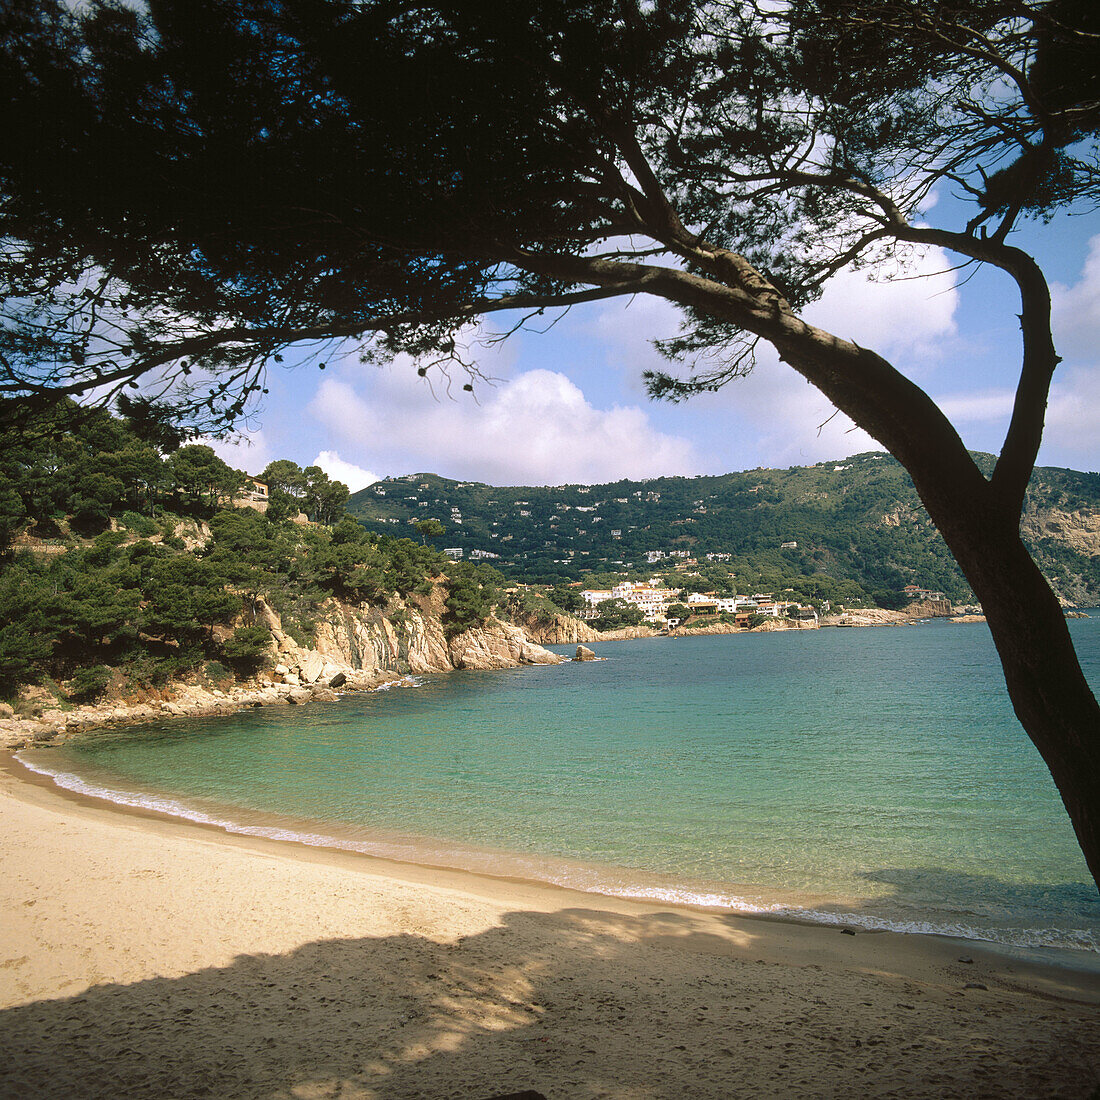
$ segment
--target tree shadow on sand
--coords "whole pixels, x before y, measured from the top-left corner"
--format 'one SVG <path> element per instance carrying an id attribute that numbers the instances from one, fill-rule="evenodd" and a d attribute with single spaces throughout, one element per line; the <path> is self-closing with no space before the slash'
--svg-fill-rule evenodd
<path id="1" fill-rule="evenodd" d="M 239 956 L 229 965 L 176 977 L 97 986 L 79 995 L 0 1011 L 0 1094 L 5 1097 L 222 1098 L 486 1097 L 533 1088 L 549 1097 L 914 1096 L 1085 1096 L 1094 1083 L 1089 1065 L 1100 1056 L 1099 1028 L 1100 1009 L 989 994 L 990 1004 L 893 975 L 762 960 L 752 928 L 731 929 L 718 919 L 680 911 L 634 916 L 573 908 L 550 914 L 510 912 L 499 925 L 452 943 L 411 935 L 319 941 L 282 955 Z"/>

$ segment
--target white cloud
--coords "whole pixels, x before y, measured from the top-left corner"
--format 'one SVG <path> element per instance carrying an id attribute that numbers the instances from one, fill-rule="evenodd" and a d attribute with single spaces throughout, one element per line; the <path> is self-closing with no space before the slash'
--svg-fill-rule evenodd
<path id="1" fill-rule="evenodd" d="M 909 255 L 900 278 L 886 278 L 894 269 L 883 268 L 872 271 L 843 270 L 828 283 L 822 298 L 803 311 L 805 319 L 815 325 L 898 361 L 895 365 L 910 370 L 940 356 L 947 340 L 956 334 L 955 315 L 959 302 L 959 293 L 955 286 L 957 273 L 947 271 L 953 265 L 941 248 L 931 248 Z"/>
<path id="2" fill-rule="evenodd" d="M 327 450 L 319 453 L 316 457 L 313 464 L 320 467 L 331 479 L 344 483 L 353 493 L 379 480 L 380 476 L 344 460 L 334 451 Z"/>
<path id="3" fill-rule="evenodd" d="M 460 381 L 436 399 L 426 382 L 416 377 L 415 365 L 402 358 L 382 371 L 346 365 L 323 380 L 307 412 L 324 435 L 320 446 L 361 468 L 397 472 L 432 471 L 496 483 L 598 482 L 616 478 L 715 472 L 762 464 L 783 465 L 820 461 L 882 447 L 832 408 L 828 400 L 765 348 L 755 373 L 715 394 L 702 395 L 680 407 L 644 406 L 641 371 L 666 366 L 649 341 L 678 332 L 680 311 L 664 300 L 642 295 L 566 315 L 552 330 L 575 378 L 601 378 L 601 389 L 619 394 L 598 399 L 583 380 L 584 391 L 540 351 L 536 338 L 522 344 L 545 369 L 526 369 L 502 361 L 491 373 L 511 375 L 496 388 L 479 384 L 475 396 L 461 392 Z M 929 369 L 942 345 L 954 339 L 958 296 L 946 257 L 936 249 L 911 258 L 909 274 L 927 277 L 875 282 L 864 272 L 845 273 L 834 280 L 823 299 L 807 310 L 807 320 L 893 357 L 899 365 L 916 373 Z M 475 345 L 483 334 L 472 330 L 469 341 Z"/>
<path id="4" fill-rule="evenodd" d="M 732 468 L 760 465 L 797 465 L 844 457 L 857 453 L 882 450 L 882 445 L 838 411 L 823 394 L 792 369 L 780 363 L 774 351 L 769 348 L 758 353 L 758 365 L 750 375 L 729 384 L 721 394 L 699 398 L 700 403 L 722 405 L 730 419 L 731 444 L 735 442 L 738 455 Z"/>
<path id="5" fill-rule="evenodd" d="M 1015 395 L 1011 389 L 1003 388 L 951 394 L 935 400 L 948 419 L 957 424 L 1002 422 L 1006 429 L 1012 410 Z"/>
<path id="6" fill-rule="evenodd" d="M 1060 371 L 1051 393 L 1047 416 L 1047 429 L 1042 456 L 1044 462 L 1062 465 L 1084 462 L 1089 468 L 1096 469 L 1096 442 L 1100 435 L 1100 365 L 1091 367 L 1071 367 Z"/>
<path id="7" fill-rule="evenodd" d="M 586 482 L 697 472 L 699 464 L 691 442 L 656 431 L 643 410 L 636 407 L 595 408 L 573 382 L 556 371 L 532 369 L 496 387 L 480 386 L 475 396 L 461 392 L 435 399 L 410 364 L 399 359 L 391 369 L 352 378 L 348 373 L 323 382 L 308 410 L 340 441 L 341 452 L 372 464 L 410 472 L 429 470 L 501 484 Z"/>
<path id="8" fill-rule="evenodd" d="M 729 421 L 722 455 L 711 454 L 711 466 L 727 469 L 745 465 L 814 462 L 882 448 L 880 444 L 837 411 L 825 397 L 790 368 L 780 363 L 774 351 L 761 343 L 754 371 L 746 378 L 733 381 L 716 394 L 696 397 L 686 406 L 715 413 L 722 409 Z M 903 279 L 886 279 L 887 270 L 842 272 L 829 283 L 824 296 L 803 314 L 812 323 L 897 360 L 898 365 L 916 375 L 928 370 L 956 334 L 955 315 L 959 302 L 954 273 L 946 273 L 951 261 L 937 248 L 910 255 Z M 628 305 L 614 299 L 580 330 L 603 347 L 605 361 L 630 369 L 635 378 L 646 368 L 670 369 L 651 345 L 653 338 L 674 336 L 679 326 L 679 311 L 667 301 L 640 296 Z"/>
<path id="9" fill-rule="evenodd" d="M 1085 466 L 1096 467 L 1096 441 L 1100 436 L 1100 369 L 1070 366 L 1060 369 L 1051 388 L 1045 424 L 1044 439 L 1039 458 L 1039 465 Z M 938 405 L 959 430 L 968 446 L 998 454 L 1010 420 L 1015 396 L 1013 390 L 1006 387 L 951 394 L 935 399 Z"/>
<path id="10" fill-rule="evenodd" d="M 206 437 L 199 440 L 213 449 L 218 456 L 230 466 L 256 476 L 276 457 L 262 431 L 247 432 L 222 440 Z"/>
<path id="11" fill-rule="evenodd" d="M 1100 365 L 1100 234 L 1090 239 L 1088 255 L 1079 280 L 1073 287 L 1054 282 L 1051 286 L 1055 341 L 1060 353 L 1068 359 Z"/>

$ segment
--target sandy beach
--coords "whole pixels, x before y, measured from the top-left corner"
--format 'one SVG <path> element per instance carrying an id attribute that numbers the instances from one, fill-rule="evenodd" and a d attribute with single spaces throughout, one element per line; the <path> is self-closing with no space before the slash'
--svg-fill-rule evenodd
<path id="1" fill-rule="evenodd" d="M 1089 1097 L 1100 1083 L 1100 985 L 1095 974 L 1041 965 L 943 938 L 836 930 L 622 901 L 548 887 L 391 863 L 350 854 L 232 836 L 201 826 L 122 811 L 27 780 L 14 768 L 0 769 L 0 1096 L 13 1097 L 485 1098 L 532 1088 L 549 1098 L 766 1097 Z"/>

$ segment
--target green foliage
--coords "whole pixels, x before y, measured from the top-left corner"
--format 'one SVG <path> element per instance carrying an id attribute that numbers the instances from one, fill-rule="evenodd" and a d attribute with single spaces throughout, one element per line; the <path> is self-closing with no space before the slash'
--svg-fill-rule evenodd
<path id="1" fill-rule="evenodd" d="M 211 515 L 222 503 L 227 502 L 239 491 L 245 479 L 241 473 L 231 468 L 207 445 L 191 444 L 176 451 L 167 458 L 166 465 L 175 487 L 174 498 L 179 505 L 188 509 L 190 514 Z"/>
<path id="2" fill-rule="evenodd" d="M 449 639 L 466 630 L 482 625 L 491 614 L 497 598 L 500 575 L 490 567 L 462 562 L 448 563 L 446 583 L 448 592 L 443 619 L 445 637 Z"/>
<path id="3" fill-rule="evenodd" d="M 423 542 L 428 539 L 440 537 L 444 534 L 445 530 L 441 522 L 435 519 L 417 520 L 413 525 L 416 530 L 420 533 Z"/>
<path id="4" fill-rule="evenodd" d="M 560 584 L 555 586 L 549 594 L 549 598 L 558 608 L 568 613 L 574 613 L 584 608 L 584 600 L 578 589 L 565 585 Z"/>
<path id="5" fill-rule="evenodd" d="M 412 541 L 374 534 L 352 519 L 335 515 L 335 526 L 301 525 L 280 518 L 277 506 L 264 515 L 252 509 L 226 507 L 245 479 L 203 445 L 178 446 L 165 458 L 139 434 L 133 421 L 72 409 L 72 419 L 43 437 L 0 427 L 0 474 L 7 482 L 0 494 L 0 551 L 23 529 L 56 536 L 47 553 L 0 553 L 0 693 L 11 698 L 20 686 L 50 676 L 75 680 L 78 692 L 93 690 L 93 668 L 120 667 L 130 684 L 161 683 L 221 660 L 242 676 L 260 668 L 269 643 L 269 631 L 258 625 L 239 627 L 220 643 L 226 628 L 248 617 L 251 603 L 262 596 L 284 617 L 284 627 L 299 644 L 310 645 L 321 603 L 331 595 L 386 606 L 396 597 L 428 592 L 443 563 L 439 554 Z M 299 486 L 303 506 L 316 517 L 333 517 L 348 495 L 345 487 L 329 480 L 319 468 L 273 463 L 278 493 Z M 176 529 L 189 533 L 201 546 L 190 553 Z M 211 536 L 204 547 L 200 521 L 208 522 Z M 158 439 L 172 441 L 171 433 L 153 432 Z"/>
<path id="6" fill-rule="evenodd" d="M 341 516 L 350 494 L 347 486 L 340 482 L 331 480 L 319 466 L 310 466 L 303 469 L 291 461 L 282 459 L 269 464 L 258 479 L 268 485 L 268 511 L 274 519 L 283 519 L 304 512 L 311 521 L 327 524 L 337 523 Z"/>
<path id="7" fill-rule="evenodd" d="M 635 605 L 618 598 L 602 601 L 598 606 L 599 615 L 591 624 L 598 630 L 603 631 L 641 624 L 644 620 L 644 616 L 641 610 Z"/>
<path id="8" fill-rule="evenodd" d="M 159 525 L 151 518 L 132 511 L 126 511 L 121 515 L 120 520 L 123 525 L 135 533 L 146 538 L 159 532 Z"/>
<path id="9" fill-rule="evenodd" d="M 112 669 L 104 665 L 82 667 L 76 671 L 71 679 L 69 689 L 69 698 L 77 702 L 88 702 L 96 700 L 104 694 L 114 674 Z"/>
<path id="10" fill-rule="evenodd" d="M 230 637 L 221 643 L 221 652 L 238 669 L 245 673 L 251 673 L 262 665 L 269 653 L 272 639 L 270 630 L 261 623 L 248 626 L 238 627 Z"/>
<path id="11" fill-rule="evenodd" d="M 582 580 L 586 588 L 609 588 L 621 580 L 642 580 L 659 573 L 667 587 L 727 595 L 790 591 L 790 598 L 851 606 L 899 604 L 906 584 L 915 583 L 942 590 L 957 603 L 974 598 L 901 465 L 885 454 L 871 453 L 811 466 L 693 478 L 672 477 L 580 487 L 500 487 L 452 481 L 426 473 L 377 483 L 351 497 L 348 508 L 374 531 L 392 530 L 391 519 L 403 526 L 426 511 L 447 515 L 453 506 L 461 511 L 464 521 L 448 537 L 466 550 L 490 548 L 501 555 L 498 565 L 512 581 L 552 583 L 563 600 L 569 600 L 568 580 Z M 1029 537 L 1029 547 L 1058 592 L 1077 602 L 1100 602 L 1100 562 L 1050 537 Z M 1029 509 L 1100 510 L 1100 477 L 1040 467 L 1035 473 L 1029 493 Z M 683 567 L 679 558 L 646 563 L 646 551 L 685 549 L 699 561 Z M 706 561 L 706 553 L 730 554 L 730 561 Z M 978 465 L 991 470 L 991 456 L 974 455 Z M 798 542 L 795 549 L 780 548 L 788 541 Z"/>

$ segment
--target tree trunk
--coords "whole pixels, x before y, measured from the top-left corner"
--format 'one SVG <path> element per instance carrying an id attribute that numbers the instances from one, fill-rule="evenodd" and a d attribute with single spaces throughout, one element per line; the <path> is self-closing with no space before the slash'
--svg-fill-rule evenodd
<path id="1" fill-rule="evenodd" d="M 1095 882 L 1100 889 L 1100 707 L 1082 672 L 1061 606 L 1015 530 L 973 518 L 983 510 L 978 505 L 966 523 L 935 520 L 982 605 L 1003 668 L 1006 684 L 1017 718 L 1044 759 L 1060 793 Z"/>

